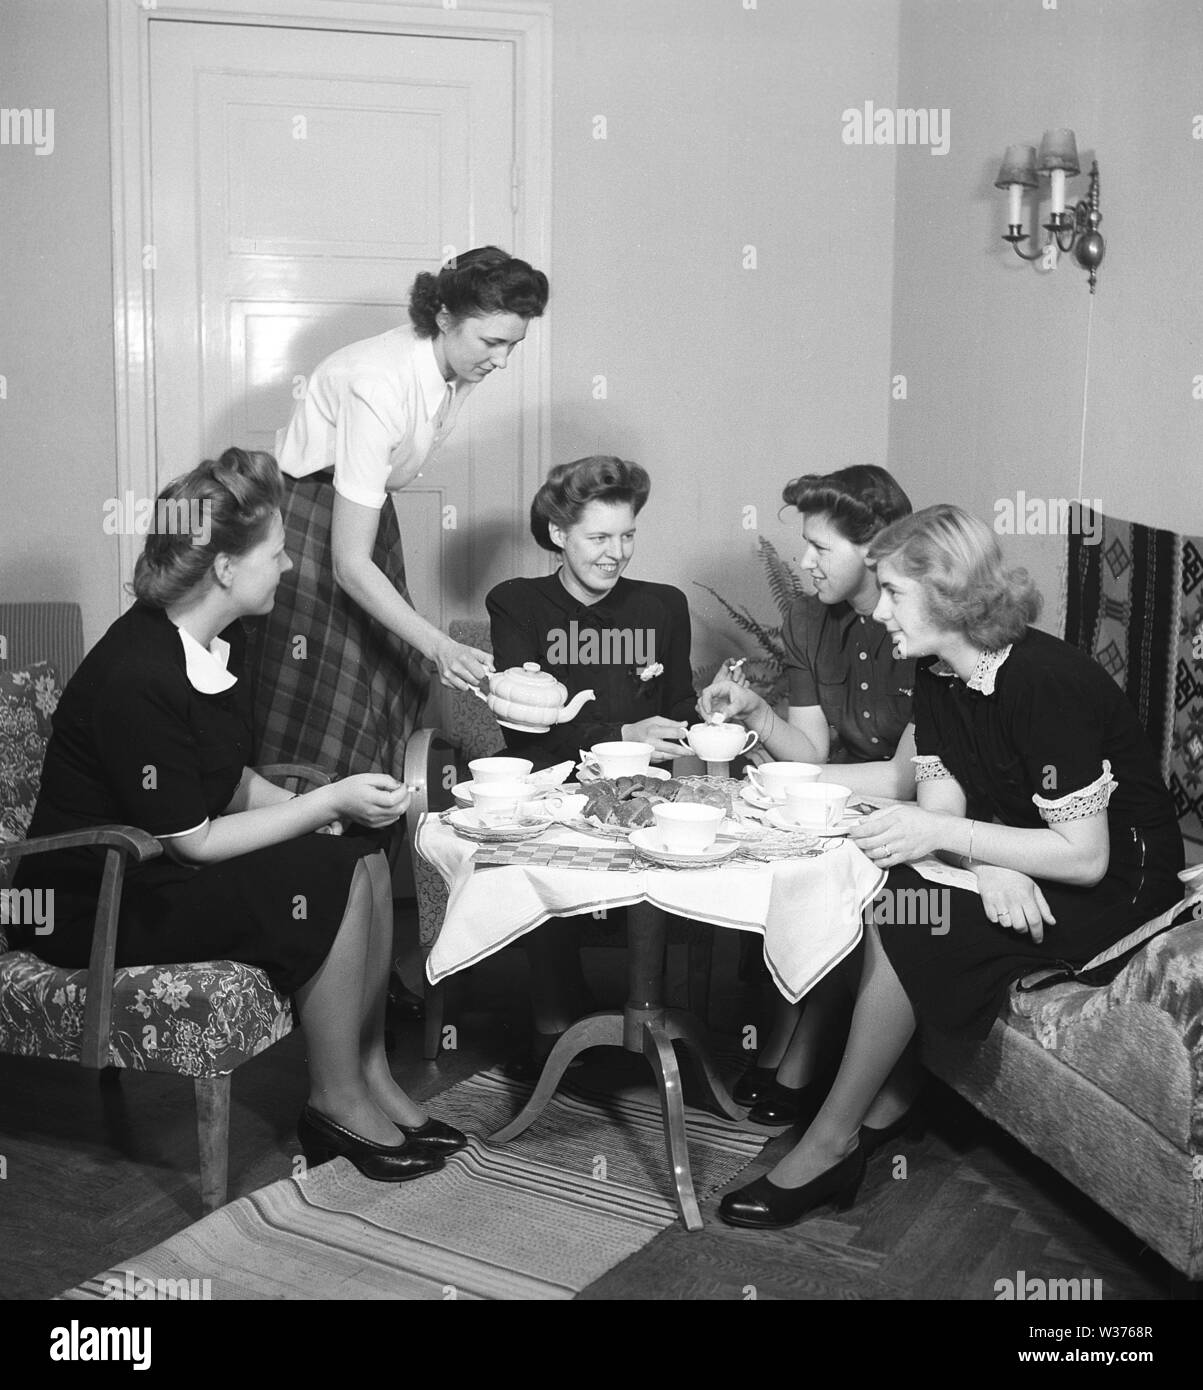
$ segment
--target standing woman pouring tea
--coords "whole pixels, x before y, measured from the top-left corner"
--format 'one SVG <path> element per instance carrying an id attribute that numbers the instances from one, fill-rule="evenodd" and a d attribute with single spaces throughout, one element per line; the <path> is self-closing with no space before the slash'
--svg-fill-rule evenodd
<path id="1" fill-rule="evenodd" d="M 444 685 L 462 690 L 476 685 L 492 667 L 488 654 L 452 640 L 415 611 L 409 600 L 399 527 L 390 497 L 410 483 L 454 427 L 466 395 L 495 370 L 504 369 L 511 351 L 524 339 L 530 318 L 543 314 L 549 292 L 546 275 L 494 246 L 469 251 L 435 274 L 423 272 L 413 282 L 409 307 L 410 324 L 340 349 L 317 366 L 288 426 L 277 438 L 278 461 L 287 483 L 283 511 L 287 546 L 296 567 L 281 583 L 275 608 L 261 630 L 254 657 L 256 753 L 260 761 L 309 761 L 342 773 L 379 770 L 402 776 L 405 743 L 418 721 L 430 686 L 425 662 L 433 662 Z"/>

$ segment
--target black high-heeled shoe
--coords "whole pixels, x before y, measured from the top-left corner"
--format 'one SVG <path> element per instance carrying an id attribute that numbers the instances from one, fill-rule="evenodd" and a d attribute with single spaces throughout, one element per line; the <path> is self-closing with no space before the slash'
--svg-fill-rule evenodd
<path id="1" fill-rule="evenodd" d="M 863 1149 L 858 1141 L 857 1147 L 841 1161 L 809 1182 L 797 1188 L 782 1188 L 772 1183 L 766 1175 L 723 1198 L 719 1210 L 720 1219 L 729 1225 L 754 1229 L 778 1229 L 797 1224 L 807 1213 L 834 1201 L 839 1210 L 845 1210 L 853 1204 L 865 1173 L 866 1161 Z"/>
<path id="2" fill-rule="evenodd" d="M 456 1128 L 429 1116 L 422 1126 L 408 1127 L 396 1121 L 396 1126 L 406 1137 L 406 1148 L 435 1155 L 448 1155 L 462 1150 L 468 1144 L 467 1136 Z"/>
<path id="3" fill-rule="evenodd" d="M 862 1125 L 859 1131 L 859 1142 L 867 1158 L 879 1149 L 896 1138 L 901 1137 L 912 1140 L 922 1139 L 926 1127 L 916 1104 L 912 1106 L 890 1125 L 879 1128 Z"/>
<path id="4" fill-rule="evenodd" d="M 732 1086 L 731 1095 L 736 1104 L 751 1107 L 766 1099 L 771 1095 L 776 1079 L 776 1067 L 763 1067 L 757 1064 L 750 1064 Z"/>
<path id="5" fill-rule="evenodd" d="M 753 1106 L 747 1117 L 750 1122 L 767 1126 L 778 1127 L 809 1124 L 817 1114 L 825 1099 L 829 1088 L 826 1084 L 814 1081 L 798 1088 L 787 1087 L 775 1079 L 768 1095 Z"/>
<path id="6" fill-rule="evenodd" d="M 400 1182 L 418 1178 L 439 1170 L 444 1166 L 443 1154 L 413 1150 L 408 1143 L 395 1147 L 375 1143 L 353 1133 L 307 1105 L 298 1120 L 297 1135 L 308 1165 L 315 1166 L 340 1156 L 345 1157 L 365 1176 L 375 1181 Z"/>

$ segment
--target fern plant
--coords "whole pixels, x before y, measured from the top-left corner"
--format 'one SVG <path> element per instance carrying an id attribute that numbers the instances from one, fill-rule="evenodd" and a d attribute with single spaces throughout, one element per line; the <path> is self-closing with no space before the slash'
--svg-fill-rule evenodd
<path id="1" fill-rule="evenodd" d="M 809 591 L 798 572 L 780 556 L 772 542 L 763 536 L 758 536 L 758 552 L 778 614 L 778 621 L 775 625 L 759 621 L 744 604 L 736 607 L 710 586 L 694 581 L 715 599 L 738 627 L 757 641 L 763 655 L 750 661 L 747 672 L 749 684 L 773 706 L 786 694 L 787 679 L 785 672 L 786 655 L 782 640 L 782 626 L 788 610 L 797 597 Z"/>

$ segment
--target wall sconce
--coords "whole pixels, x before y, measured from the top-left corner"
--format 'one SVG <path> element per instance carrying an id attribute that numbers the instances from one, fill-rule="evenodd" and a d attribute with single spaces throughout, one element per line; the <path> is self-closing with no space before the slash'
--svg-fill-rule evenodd
<path id="1" fill-rule="evenodd" d="M 1065 210 L 1065 180 L 1081 173 L 1073 130 L 1045 131 L 1038 154 L 1032 146 L 1018 145 L 1007 148 L 995 186 L 1008 191 L 1008 233 L 1003 237 L 1023 260 L 1032 261 L 1043 258 L 1053 243 L 1062 254 L 1073 251 L 1079 264 L 1089 272 L 1090 293 L 1094 293 L 1098 269 L 1105 253 L 1105 243 L 1098 230 L 1101 219 L 1099 208 L 1099 180 L 1097 159 L 1092 165 L 1087 199 L 1077 201 L 1071 213 Z M 1051 203 L 1049 221 L 1043 224 L 1048 236 L 1044 246 L 1030 253 L 1021 249 L 1020 243 L 1030 238 L 1022 230 L 1022 202 L 1024 190 L 1038 187 L 1038 174 L 1049 178 Z"/>

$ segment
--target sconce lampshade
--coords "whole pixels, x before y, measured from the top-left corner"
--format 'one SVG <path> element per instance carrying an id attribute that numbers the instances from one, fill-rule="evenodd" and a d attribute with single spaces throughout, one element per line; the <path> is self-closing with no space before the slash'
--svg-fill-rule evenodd
<path id="1" fill-rule="evenodd" d="M 1034 189 L 1038 183 L 1036 167 L 1036 149 L 1029 145 L 1014 145 L 1007 147 L 995 184 L 995 188 L 1006 188 L 1013 184 Z"/>
<path id="2" fill-rule="evenodd" d="M 1047 130 L 1042 137 L 1037 164 L 1041 173 L 1050 174 L 1056 170 L 1064 171 L 1069 177 L 1079 174 L 1080 168 L 1075 136 L 1071 129 Z"/>

